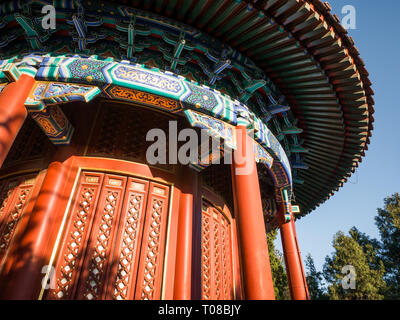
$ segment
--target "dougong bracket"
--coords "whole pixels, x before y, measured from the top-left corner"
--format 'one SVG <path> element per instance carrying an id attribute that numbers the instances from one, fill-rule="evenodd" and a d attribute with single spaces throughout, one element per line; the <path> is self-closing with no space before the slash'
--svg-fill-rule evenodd
<path id="1" fill-rule="evenodd" d="M 25 103 L 25 106 L 32 117 L 38 124 L 51 141 L 57 145 L 64 145 L 70 143 L 74 129 L 65 115 L 57 104 L 73 101 L 83 101 L 88 102 L 98 95 L 101 91 L 98 87 L 92 86 L 62 83 L 37 81 L 31 91 Z"/>

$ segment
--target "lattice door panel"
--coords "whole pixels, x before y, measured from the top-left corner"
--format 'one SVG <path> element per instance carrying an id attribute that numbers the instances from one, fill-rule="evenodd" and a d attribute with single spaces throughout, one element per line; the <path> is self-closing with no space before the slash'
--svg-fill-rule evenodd
<path id="1" fill-rule="evenodd" d="M 86 245 L 86 251 L 83 264 L 83 268 L 80 274 L 78 289 L 75 299 L 86 299 L 91 300 L 101 298 L 107 282 L 107 268 L 112 261 L 111 249 L 114 243 L 115 236 L 118 226 L 121 210 L 122 212 L 122 202 L 126 185 L 126 178 L 107 174 L 104 178 L 103 187 L 100 196 L 96 212 L 88 241 Z"/>
<path id="2" fill-rule="evenodd" d="M 119 300 L 134 299 L 140 250 L 146 206 L 149 188 L 149 182 L 142 180 L 130 178 L 128 183 L 123 208 L 117 242 L 115 250 L 114 263 L 111 267 L 111 273 L 109 278 L 111 282 L 107 289 L 106 299 L 115 299 Z"/>
<path id="3" fill-rule="evenodd" d="M 64 299 L 129 299 L 159 299 L 160 295 L 168 203 L 169 191 L 168 187 L 150 182 L 142 179 L 130 178 L 123 176 L 88 172 L 84 172 L 81 177 L 80 185 L 77 191 L 59 256 L 56 266 L 56 276 L 57 288 L 51 292 L 49 298 Z M 151 288 L 145 296 L 143 293 L 143 288 Z"/>
<path id="4" fill-rule="evenodd" d="M 150 188 L 143 234 L 142 247 L 140 257 L 140 262 L 138 272 L 137 286 L 135 295 L 135 299 L 148 300 L 155 299 L 159 299 L 161 295 L 161 285 L 166 233 L 168 207 L 169 187 L 151 182 Z"/>
<path id="5" fill-rule="evenodd" d="M 24 213 L 25 208 L 29 202 L 36 179 L 36 174 L 23 176 L 0 180 L 0 266 L 2 266 L 6 257 L 19 223 Z"/>
<path id="6" fill-rule="evenodd" d="M 231 228 L 230 221 L 218 210 L 207 202 L 204 201 L 202 207 L 202 295 L 202 299 L 207 300 L 229 300 L 233 299 L 233 285 L 232 250 Z"/>
<path id="7" fill-rule="evenodd" d="M 69 214 L 69 222 L 66 228 L 64 239 L 60 251 L 58 260 L 55 266 L 56 288 L 51 290 L 49 297 L 51 299 L 61 299 L 74 298 L 78 281 L 82 267 L 83 258 L 87 247 L 88 238 L 97 204 L 100 191 L 105 174 L 97 173 L 88 173 L 84 172 L 81 176 L 79 186 L 74 197 L 75 201 Z"/>

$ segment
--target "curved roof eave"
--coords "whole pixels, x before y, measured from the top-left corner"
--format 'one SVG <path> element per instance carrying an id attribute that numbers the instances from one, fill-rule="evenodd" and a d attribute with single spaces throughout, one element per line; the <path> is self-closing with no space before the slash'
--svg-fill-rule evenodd
<path id="1" fill-rule="evenodd" d="M 303 145 L 308 151 L 305 155 L 307 170 L 298 169 L 298 181 L 304 182 L 295 185 L 294 194 L 304 216 L 331 196 L 342 186 L 361 161 L 367 150 L 373 128 L 374 99 L 368 72 L 353 40 L 341 25 L 338 17 L 331 14 L 331 8 L 328 3 L 317 0 L 189 0 L 180 1 L 150 0 L 145 2 L 134 0 L 110 0 L 121 7 L 128 6 L 153 12 L 179 21 L 197 28 L 228 44 L 242 54 L 248 57 L 264 70 L 268 76 L 285 96 L 298 120 L 298 127 L 302 129 L 301 137 L 304 141 Z M 104 16 L 111 13 L 104 11 Z"/>

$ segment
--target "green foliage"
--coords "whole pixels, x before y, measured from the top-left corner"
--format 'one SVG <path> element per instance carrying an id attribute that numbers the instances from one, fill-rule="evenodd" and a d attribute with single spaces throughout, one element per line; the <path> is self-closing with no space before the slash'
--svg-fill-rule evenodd
<path id="1" fill-rule="evenodd" d="M 377 257 L 377 249 L 374 247 L 376 243 L 370 240 L 366 235 L 359 232 L 356 228 L 352 228 L 347 235 L 340 231 L 334 236 L 333 245 L 335 250 L 331 256 L 327 256 L 325 260 L 326 261 L 323 269 L 325 278 L 328 284 L 328 291 L 330 299 L 335 300 L 376 300 L 383 299 L 386 288 L 386 284 L 383 278 L 385 270 L 382 262 Z M 342 274 L 342 268 L 349 265 L 355 268 L 356 276 L 356 289 L 343 289 L 342 280 L 347 274 Z"/>
<path id="2" fill-rule="evenodd" d="M 380 256 L 383 261 L 386 270 L 385 279 L 388 286 L 388 289 L 385 295 L 387 299 L 400 299 L 400 196 L 398 192 L 389 197 L 385 198 L 384 202 L 386 207 L 378 209 L 378 215 L 374 218 L 379 231 L 381 240 L 381 245 Z"/>
<path id="3" fill-rule="evenodd" d="M 310 298 L 312 300 L 325 300 L 329 298 L 325 292 L 322 282 L 323 281 L 323 277 L 322 272 L 317 271 L 316 266 L 315 268 L 313 257 L 309 254 L 308 253 L 305 260 L 306 270 L 306 280 L 309 292 Z"/>
<path id="4" fill-rule="evenodd" d="M 268 245 L 270 262 L 272 275 L 274 284 L 275 294 L 277 300 L 286 300 L 290 299 L 290 294 L 286 272 L 284 265 L 282 253 L 279 252 L 275 247 L 274 241 L 275 241 L 277 234 L 277 230 L 272 230 L 274 231 L 269 232 L 267 237 L 268 241 Z"/>
<path id="5" fill-rule="evenodd" d="M 337 300 L 365 300 L 400 299 L 400 194 L 396 193 L 384 200 L 384 208 L 378 208 L 378 214 L 375 218 L 375 222 L 380 234 L 380 240 L 372 238 L 360 231 L 356 227 L 350 228 L 348 235 L 340 231 L 336 233 L 333 239 L 333 245 L 334 251 L 330 256 L 326 256 L 322 272 L 317 271 L 310 253 L 305 258 L 306 272 L 306 278 L 311 300 L 322 300 L 326 299 Z M 278 300 L 290 299 L 288 282 L 282 254 L 275 248 L 274 241 L 277 235 L 277 230 L 268 233 L 268 242 L 270 261 L 276 296 Z M 349 272 L 342 268 L 346 266 L 353 266 L 355 273 L 355 288 L 349 288 L 345 289 L 343 285 L 349 277 Z M 324 287 L 324 279 L 326 283 Z"/>
<path id="6" fill-rule="evenodd" d="M 379 255 L 381 247 L 379 241 L 370 237 L 364 233 L 360 232 L 356 227 L 352 227 L 349 231 L 350 236 L 361 246 L 365 255 L 370 268 L 377 270 L 381 267 L 382 264 Z"/>

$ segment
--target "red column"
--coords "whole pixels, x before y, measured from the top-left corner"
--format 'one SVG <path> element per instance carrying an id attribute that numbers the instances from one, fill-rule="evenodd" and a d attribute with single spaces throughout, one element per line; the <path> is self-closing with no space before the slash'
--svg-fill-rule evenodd
<path id="1" fill-rule="evenodd" d="M 57 206 L 63 194 L 66 170 L 65 165 L 59 162 L 52 162 L 49 166 L 40 191 L 26 228 L 17 247 L 13 253 L 14 262 L 7 277 L 5 287 L 2 291 L 2 299 L 37 299 L 41 289 L 41 282 L 44 276 L 42 272 L 43 267 L 49 262 L 53 245 L 49 239 L 54 233 L 54 221 L 58 220 L 57 213 Z"/>
<path id="2" fill-rule="evenodd" d="M 284 222 L 284 205 L 280 210 L 280 217 L 279 217 L 282 246 L 284 255 L 290 290 L 292 299 L 295 300 L 309 300 L 308 292 L 305 279 L 304 270 L 302 265 L 300 253 L 298 249 L 297 241 L 294 226 L 294 222 L 292 218 L 290 222 Z"/>
<path id="3" fill-rule="evenodd" d="M 7 85 L 0 94 L 0 167 L 1 167 L 15 139 L 27 116 L 27 111 L 24 105 L 26 99 L 35 82 L 34 78 L 24 73 L 18 80 Z"/>
<path id="4" fill-rule="evenodd" d="M 303 282 L 305 285 L 306 295 L 308 301 L 310 299 L 309 292 L 304 269 L 303 262 L 301 256 L 301 254 L 298 242 L 296 229 L 295 225 L 295 221 L 294 218 L 291 222 L 292 224 L 295 238 L 297 253 L 298 251 L 298 255 L 301 266 Z"/>
<path id="5" fill-rule="evenodd" d="M 245 298 L 249 300 L 274 300 L 275 296 L 269 258 L 266 232 L 265 228 L 259 184 L 253 147 L 253 140 L 247 135 L 245 126 L 238 126 L 236 129 L 237 143 L 237 149 L 233 154 L 232 174 L 233 184 L 235 190 L 237 209 L 237 218 L 239 238 L 239 244 L 241 255 L 241 265 L 243 269 Z"/>
<path id="6" fill-rule="evenodd" d="M 176 262 L 174 286 L 174 300 L 191 300 L 192 257 L 192 235 L 194 198 L 197 193 L 197 174 L 191 169 L 185 166 L 181 179 L 183 185 L 180 197 L 178 218 Z"/>

